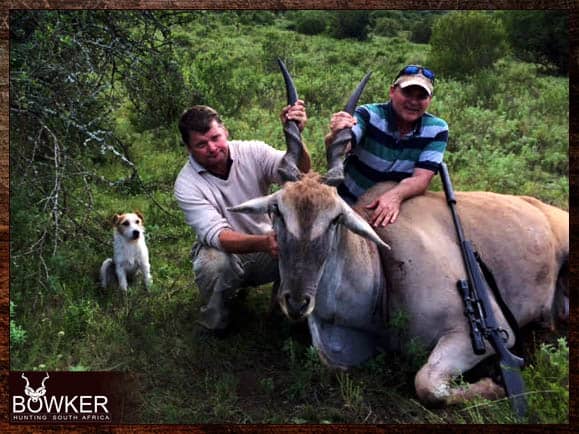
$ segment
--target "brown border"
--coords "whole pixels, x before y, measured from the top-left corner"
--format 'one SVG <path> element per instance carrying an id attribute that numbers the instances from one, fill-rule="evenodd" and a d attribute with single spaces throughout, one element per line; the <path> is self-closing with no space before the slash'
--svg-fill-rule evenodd
<path id="1" fill-rule="evenodd" d="M 252 0 L 194 0 L 98 0 L 83 2 L 76 0 L 9 0 L 0 4 L 0 331 L 0 430 L 4 432 L 21 431 L 25 426 L 8 424 L 8 398 L 9 348 L 8 338 L 9 322 L 9 64 L 9 10 L 22 9 L 242 9 L 439 9 L 564 9 L 570 11 L 569 28 L 570 57 L 569 62 L 570 92 L 570 174 L 570 183 L 571 245 L 576 245 L 579 240 L 579 232 L 575 230 L 578 220 L 575 215 L 579 151 L 577 147 L 579 136 L 579 115 L 577 111 L 577 102 L 579 95 L 579 84 L 577 80 L 579 68 L 579 43 L 577 2 L 573 0 L 429 0 L 424 1 L 410 0 L 381 1 L 377 0 L 268 0 L 259 2 Z M 115 432 L 183 430 L 191 430 L 199 432 L 239 432 L 268 431 L 297 433 L 306 431 L 327 432 L 363 432 L 387 430 L 397 432 L 421 429 L 413 426 L 356 426 L 349 425 L 331 426 L 286 426 L 282 425 L 248 426 L 209 425 L 185 426 L 139 425 L 114 427 Z M 545 429 L 560 432 L 570 432 L 577 426 L 577 383 L 578 353 L 575 349 L 578 342 L 577 320 L 579 313 L 579 305 L 575 299 L 579 294 L 577 290 L 577 258 L 575 252 L 571 250 L 570 269 L 570 286 L 573 290 L 569 332 L 571 389 L 569 426 L 500 426 L 500 432 L 541 432 Z M 462 429 L 458 427 L 428 426 L 431 431 L 461 431 L 472 430 L 499 431 L 498 426 L 480 427 L 469 426 Z M 72 431 L 87 430 L 84 426 L 65 426 L 63 430 Z M 92 430 L 109 430 L 109 427 L 101 426 Z M 40 430 L 39 426 L 28 426 L 29 430 Z"/>

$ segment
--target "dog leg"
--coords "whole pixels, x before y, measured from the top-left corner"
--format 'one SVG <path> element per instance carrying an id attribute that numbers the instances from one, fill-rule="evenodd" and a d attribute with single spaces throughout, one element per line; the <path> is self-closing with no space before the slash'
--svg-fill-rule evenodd
<path id="1" fill-rule="evenodd" d="M 143 246 L 141 250 L 140 267 L 143 275 L 145 288 L 148 290 L 152 287 L 152 278 L 150 270 L 149 254 L 148 250 L 146 246 L 143 241 Z"/>
<path id="2" fill-rule="evenodd" d="M 122 266 L 118 265 L 120 264 L 115 264 L 116 266 L 116 273 L 118 281 L 119 288 L 125 292 L 126 294 L 128 286 L 127 277 L 125 271 Z"/>
<path id="3" fill-rule="evenodd" d="M 144 283 L 145 285 L 146 290 L 150 290 L 150 289 L 152 285 L 152 277 L 150 271 L 150 265 L 146 262 L 143 266 Z"/>

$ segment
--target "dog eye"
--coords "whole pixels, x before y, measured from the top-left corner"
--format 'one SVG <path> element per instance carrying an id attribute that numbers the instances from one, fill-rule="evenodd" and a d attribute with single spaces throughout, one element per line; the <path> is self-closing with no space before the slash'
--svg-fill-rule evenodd
<path id="1" fill-rule="evenodd" d="M 128 221 L 124 221 L 122 224 L 122 225 L 127 226 L 131 225 L 130 224 L 130 222 Z"/>
<path id="2" fill-rule="evenodd" d="M 136 220 L 136 222 L 135 222 L 137 225 L 140 224 L 140 220 Z"/>

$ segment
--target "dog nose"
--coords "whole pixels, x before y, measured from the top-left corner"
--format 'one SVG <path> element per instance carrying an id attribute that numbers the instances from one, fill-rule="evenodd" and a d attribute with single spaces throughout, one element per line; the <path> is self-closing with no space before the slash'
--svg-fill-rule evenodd
<path id="1" fill-rule="evenodd" d="M 140 231 L 136 230 L 134 230 L 133 233 L 133 239 L 138 239 L 140 235 Z"/>

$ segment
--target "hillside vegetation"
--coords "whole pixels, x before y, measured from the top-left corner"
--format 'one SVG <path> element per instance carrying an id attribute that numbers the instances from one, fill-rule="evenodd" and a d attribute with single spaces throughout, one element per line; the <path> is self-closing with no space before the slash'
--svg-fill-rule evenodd
<path id="1" fill-rule="evenodd" d="M 536 32 L 528 49 L 516 32 L 523 16 L 506 13 L 440 13 L 385 11 L 369 13 L 295 12 L 49 12 L 18 11 L 11 13 L 11 122 L 10 126 L 11 202 L 11 370 L 120 370 L 138 373 L 138 391 L 142 402 L 132 421 L 156 423 L 506 423 L 514 421 L 507 401 L 443 409 L 426 409 L 415 400 L 413 377 L 427 353 L 417 345 L 404 355 L 387 354 L 347 373 L 333 373 L 321 365 L 302 326 L 269 314 L 269 287 L 251 288 L 237 310 L 232 334 L 220 339 L 202 334 L 195 326 L 199 296 L 194 284 L 189 253 L 196 235 L 187 227 L 172 195 L 173 183 L 187 156 L 176 125 L 180 113 L 191 104 L 209 104 L 221 113 L 232 139 L 259 139 L 283 150 L 284 142 L 278 113 L 285 104 L 285 89 L 275 60 L 281 56 L 294 78 L 299 95 L 307 103 L 309 121 L 303 135 L 317 171 L 325 172 L 324 139 L 332 113 L 341 109 L 352 90 L 367 71 L 374 71 L 360 103 L 385 101 L 392 78 L 406 64 L 440 65 L 430 112 L 446 120 L 451 131 L 446 156 L 456 190 L 487 190 L 504 193 L 529 195 L 568 210 L 569 85 L 565 67 L 541 53 L 545 44 Z M 550 337 L 545 344 L 534 329 L 528 333 L 525 376 L 531 409 L 529 422 L 564 423 L 568 420 L 568 346 L 565 338 Z M 144 212 L 155 287 L 147 294 L 140 283 L 130 288 L 128 297 L 98 289 L 97 276 L 101 262 L 112 255 L 111 215 L 136 209 Z M 476 20 L 478 33 L 492 32 L 502 50 L 489 50 L 489 64 L 451 62 L 450 71 L 440 56 L 457 55 L 432 49 L 446 38 L 461 38 L 451 32 L 463 20 Z M 547 17 L 557 38 L 567 37 L 563 12 L 536 12 Z M 459 49 L 483 52 L 485 38 L 464 38 Z"/>

